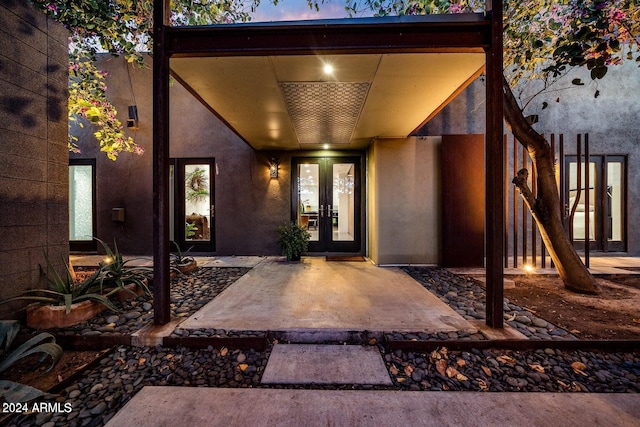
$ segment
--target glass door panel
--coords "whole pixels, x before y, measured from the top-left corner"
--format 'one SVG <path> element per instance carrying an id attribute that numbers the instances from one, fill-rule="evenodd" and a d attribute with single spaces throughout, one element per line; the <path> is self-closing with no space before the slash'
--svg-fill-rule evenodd
<path id="1" fill-rule="evenodd" d="M 360 182 L 360 157 L 346 157 L 344 158 L 296 158 L 292 160 L 293 181 L 295 185 L 292 189 L 292 219 L 310 232 L 309 252 L 360 252 L 361 203 Z"/>
<path id="2" fill-rule="evenodd" d="M 69 164 L 69 230 L 70 250 L 75 251 L 92 251 L 96 249 L 95 241 L 92 239 L 95 235 L 95 218 L 94 214 L 95 208 L 95 164 L 93 160 L 85 161 L 74 160 Z"/>
<path id="3" fill-rule="evenodd" d="M 210 172 L 210 168 L 208 164 L 189 164 L 185 166 L 185 228 L 185 239 L 187 242 L 200 241 L 210 241 L 210 225 L 211 221 L 210 212 L 211 203 Z"/>
<path id="4" fill-rule="evenodd" d="M 331 233 L 332 241 L 355 241 L 355 201 L 354 184 L 355 180 L 354 173 L 355 165 L 352 163 L 334 163 L 332 169 L 332 204 L 329 205 L 329 213 L 331 217 Z"/>
<path id="5" fill-rule="evenodd" d="M 320 198 L 320 165 L 311 163 L 298 164 L 297 170 L 298 176 L 296 214 L 298 224 L 309 231 L 311 235 L 310 241 L 315 242 L 319 241 L 319 220 Z"/>
<path id="6" fill-rule="evenodd" d="M 624 229 L 623 210 L 624 206 L 623 191 L 623 162 L 609 162 L 607 165 L 607 177 L 606 200 L 607 217 L 608 229 L 607 238 L 609 242 L 618 241 L 623 241 Z"/>
<path id="7" fill-rule="evenodd" d="M 174 196 L 174 202 L 176 207 L 175 218 L 175 224 L 173 232 L 175 240 L 184 250 L 193 247 L 194 251 L 209 252 L 215 250 L 214 245 L 215 241 L 213 229 L 214 215 L 214 179 L 215 163 L 213 159 L 179 159 L 176 166 L 178 174 L 174 178 L 176 190 Z"/>
<path id="8" fill-rule="evenodd" d="M 584 241 L 586 234 L 585 232 L 587 225 L 589 230 L 589 240 L 592 241 L 596 239 L 596 225 L 597 201 L 596 182 L 597 167 L 595 162 L 589 162 L 589 186 L 585 185 L 586 175 L 584 165 L 581 169 L 580 188 L 578 188 L 578 166 L 576 162 L 570 162 L 569 167 L 569 210 L 573 209 L 577 197 L 578 200 L 573 219 L 573 239 Z M 588 192 L 588 206 L 586 206 L 587 198 L 587 190 Z"/>

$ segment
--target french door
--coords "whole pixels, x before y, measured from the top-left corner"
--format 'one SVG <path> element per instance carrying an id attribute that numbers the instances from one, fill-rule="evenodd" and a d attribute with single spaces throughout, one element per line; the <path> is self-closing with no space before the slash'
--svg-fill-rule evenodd
<path id="1" fill-rule="evenodd" d="M 170 238 L 184 250 L 191 248 L 195 252 L 215 252 L 215 239 L 214 226 L 215 214 L 214 193 L 215 163 L 214 159 L 177 159 L 170 172 L 170 187 L 174 191 L 170 192 L 170 203 L 174 208 L 170 210 L 170 220 L 174 225 Z"/>
<path id="2" fill-rule="evenodd" d="M 626 156 L 620 155 L 591 155 L 589 162 L 588 171 L 583 158 L 579 173 L 578 171 L 577 156 L 565 156 L 565 163 L 565 195 L 566 205 L 569 221 L 569 233 L 578 249 L 584 248 L 585 238 L 589 238 L 589 249 L 596 251 L 626 251 L 626 177 L 627 173 Z"/>
<path id="3" fill-rule="evenodd" d="M 293 158 L 292 163 L 292 219 L 309 231 L 311 236 L 308 252 L 357 252 L 361 250 L 361 157 L 336 157 L 334 158 Z"/>

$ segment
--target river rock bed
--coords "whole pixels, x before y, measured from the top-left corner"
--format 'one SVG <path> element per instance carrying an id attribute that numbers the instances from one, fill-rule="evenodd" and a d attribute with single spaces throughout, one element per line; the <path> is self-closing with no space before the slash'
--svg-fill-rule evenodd
<path id="1" fill-rule="evenodd" d="M 51 396 L 48 401 L 71 405 L 72 412 L 46 413 L 15 416 L 9 426 L 102 426 L 144 386 L 227 387 L 244 388 L 248 387 L 314 389 L 334 389 L 438 391 L 455 390 L 459 391 L 560 392 L 640 392 L 640 355 L 636 354 L 573 351 L 567 352 L 548 348 L 543 350 L 527 351 L 494 350 L 448 351 L 444 347 L 430 353 L 405 352 L 398 350 L 386 354 L 383 346 L 378 346 L 393 383 L 393 386 L 349 385 L 292 385 L 262 386 L 260 382 L 270 354 L 270 347 L 266 351 L 215 349 L 190 350 L 183 347 L 170 348 L 161 346 L 136 348 L 123 346 L 103 358 L 97 367 L 89 371 L 79 380 L 56 396 Z"/>
<path id="2" fill-rule="evenodd" d="M 475 280 L 454 274 L 445 269 L 437 267 L 404 267 L 403 270 L 428 290 L 436 295 L 465 319 L 486 320 L 486 290 Z M 503 302 L 504 318 L 506 324 L 514 328 L 530 339 L 547 340 L 576 340 L 577 338 L 569 332 L 552 324 L 504 298 Z M 473 336 L 467 337 L 462 335 L 457 338 L 450 337 L 446 339 L 485 339 L 480 333 Z"/>
<path id="3" fill-rule="evenodd" d="M 172 317 L 188 317 L 210 301 L 216 296 L 250 270 L 249 268 L 218 268 L 200 268 L 190 275 L 179 275 L 171 281 L 170 306 Z M 94 318 L 71 327 L 58 329 L 51 329 L 47 331 L 56 335 L 110 336 L 117 335 L 131 335 L 153 321 L 154 314 L 152 296 L 143 295 L 133 300 L 127 301 L 114 301 L 114 305 L 118 308 L 119 312 L 105 310 Z M 22 332 L 27 334 L 37 332 L 25 327 Z"/>

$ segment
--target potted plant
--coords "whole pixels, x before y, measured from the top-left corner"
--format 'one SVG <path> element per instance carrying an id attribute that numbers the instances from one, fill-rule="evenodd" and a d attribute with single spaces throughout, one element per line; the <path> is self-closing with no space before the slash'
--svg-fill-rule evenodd
<path id="1" fill-rule="evenodd" d="M 289 223 L 278 227 L 279 238 L 278 242 L 284 255 L 288 261 L 299 261 L 303 252 L 307 251 L 309 240 L 311 236 L 310 233 L 301 226 L 294 222 Z"/>
<path id="2" fill-rule="evenodd" d="M 173 267 L 177 269 L 183 274 L 189 274 L 196 270 L 197 266 L 197 262 L 193 257 L 189 256 L 185 256 L 181 251 L 179 246 L 176 242 L 172 241 L 172 245 L 176 248 L 176 252 L 171 254 L 172 258 L 171 262 Z M 185 253 L 189 252 L 193 248 L 191 247 L 185 251 Z"/>

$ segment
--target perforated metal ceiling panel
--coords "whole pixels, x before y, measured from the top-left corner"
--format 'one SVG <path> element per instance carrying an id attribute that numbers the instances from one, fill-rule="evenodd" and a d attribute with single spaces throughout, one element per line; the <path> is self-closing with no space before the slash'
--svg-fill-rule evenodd
<path id="1" fill-rule="evenodd" d="M 280 85 L 287 108 L 300 144 L 348 144 L 350 140 L 364 105 L 370 85 L 366 82 L 284 82 Z"/>
<path id="2" fill-rule="evenodd" d="M 325 143 L 331 148 L 362 150 L 368 147 L 373 138 L 399 138 L 407 136 L 431 114 L 446 103 L 451 95 L 467 84 L 484 65 L 485 53 L 428 53 L 410 54 L 315 55 L 171 58 L 171 66 L 173 71 L 189 89 L 196 93 L 233 129 L 257 150 L 291 150 L 324 148 Z M 325 74 L 323 64 L 331 64 L 334 70 L 333 74 Z"/>

